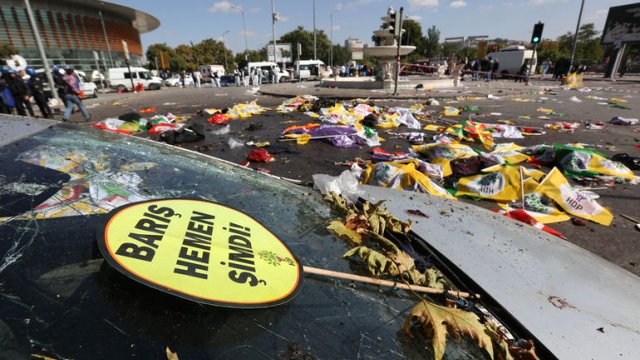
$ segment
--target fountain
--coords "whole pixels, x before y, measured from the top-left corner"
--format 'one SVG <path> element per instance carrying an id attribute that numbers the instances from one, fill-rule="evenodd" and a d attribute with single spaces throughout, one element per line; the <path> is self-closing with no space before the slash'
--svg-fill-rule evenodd
<path id="1" fill-rule="evenodd" d="M 388 7 L 387 15 L 381 18 L 384 22 L 383 28 L 373 32 L 377 39 L 376 46 L 365 48 L 365 54 L 378 58 L 378 76 L 376 76 L 376 80 L 385 82 L 383 88 L 391 88 L 394 80 L 395 65 L 394 67 L 395 60 L 398 50 L 397 41 L 394 35 L 394 29 L 392 23 L 393 19 L 391 16 L 394 12 L 392 7 Z M 400 57 L 406 55 L 414 51 L 417 47 L 411 46 L 401 45 L 399 50 Z M 401 28 L 401 34 L 406 31 Z"/>
<path id="2" fill-rule="evenodd" d="M 376 39 L 376 45 L 371 47 L 365 47 L 364 51 L 366 55 L 375 57 L 378 61 L 375 73 L 376 77 L 340 77 L 323 79 L 321 85 L 329 87 L 344 88 L 371 89 L 393 89 L 394 85 L 394 80 L 396 56 L 398 51 L 397 41 L 393 33 L 393 19 L 391 16 L 394 12 L 393 8 L 389 7 L 386 16 L 380 18 L 384 21 L 382 28 L 374 31 L 373 33 Z M 398 88 L 402 90 L 413 90 L 419 83 L 425 89 L 441 88 L 446 87 L 454 87 L 453 79 L 449 77 L 443 78 L 423 76 L 404 76 L 399 78 Z M 399 50 L 400 56 L 408 55 L 415 50 L 416 46 L 401 45 Z M 401 29 L 403 34 L 405 29 Z"/>

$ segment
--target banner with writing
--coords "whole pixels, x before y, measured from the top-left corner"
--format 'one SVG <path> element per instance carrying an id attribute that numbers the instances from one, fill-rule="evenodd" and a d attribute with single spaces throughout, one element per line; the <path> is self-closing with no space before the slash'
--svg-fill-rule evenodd
<path id="1" fill-rule="evenodd" d="M 100 250 L 109 263 L 127 276 L 146 285 L 177 296 L 202 303 L 230 307 L 258 308 L 273 306 L 286 302 L 294 297 L 301 284 L 301 266 L 293 254 L 280 239 L 252 217 L 238 210 L 213 202 L 191 199 L 166 199 L 140 202 L 126 205 L 112 211 L 104 227 L 99 230 L 98 238 Z"/>

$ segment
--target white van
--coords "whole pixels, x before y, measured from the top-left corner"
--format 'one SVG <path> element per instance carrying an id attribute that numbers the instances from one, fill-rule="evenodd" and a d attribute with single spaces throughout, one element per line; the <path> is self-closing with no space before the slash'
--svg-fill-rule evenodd
<path id="1" fill-rule="evenodd" d="M 319 60 L 299 60 L 294 63 L 295 74 L 295 78 L 299 80 L 319 80 L 321 77 L 321 73 L 325 67 L 324 61 Z"/>
<path id="2" fill-rule="evenodd" d="M 213 75 L 217 72 L 220 78 L 225 75 L 225 67 L 222 65 L 214 64 L 216 65 L 200 65 L 199 70 L 202 76 L 203 82 L 208 83 L 206 82 L 211 82 Z"/>
<path id="3" fill-rule="evenodd" d="M 247 65 L 248 72 L 251 74 L 253 69 L 256 68 L 260 69 L 260 71 L 268 71 L 270 68 L 275 69 L 276 77 L 276 82 L 281 83 L 286 81 L 290 79 L 290 75 L 288 71 L 282 69 L 274 62 L 249 62 Z"/>
<path id="4" fill-rule="evenodd" d="M 111 68 L 108 72 L 108 79 L 112 88 L 123 91 L 131 87 L 131 80 L 133 80 L 134 87 L 140 83 L 143 84 L 144 89 L 153 90 L 161 89 L 162 83 L 162 78 L 152 76 L 149 70 L 141 67 L 131 67 L 130 70 L 126 67 L 122 67 L 120 68 Z"/>
<path id="5" fill-rule="evenodd" d="M 526 50 L 524 46 L 516 45 L 507 47 L 497 52 L 488 53 L 487 56 L 499 61 L 498 73 L 503 75 L 514 74 L 518 74 L 525 61 L 531 59 L 533 56 L 533 50 Z M 537 56 L 533 58 L 533 63 L 529 62 L 529 66 L 533 71 L 537 63 Z"/>

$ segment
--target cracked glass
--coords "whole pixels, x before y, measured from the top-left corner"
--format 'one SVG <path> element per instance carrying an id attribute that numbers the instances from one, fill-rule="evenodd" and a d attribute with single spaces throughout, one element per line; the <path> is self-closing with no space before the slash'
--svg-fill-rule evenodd
<path id="1" fill-rule="evenodd" d="M 167 346 L 182 359 L 420 359 L 432 357 L 432 350 L 423 339 L 410 339 L 402 329 L 402 324 L 417 300 L 413 295 L 395 290 L 306 275 L 297 297 L 285 304 L 265 309 L 230 309 L 194 303 L 145 286 L 124 276 L 103 260 L 96 242 L 98 226 L 110 210 L 130 202 L 166 198 L 196 198 L 214 201 L 243 211 L 263 224 L 287 244 L 303 265 L 352 273 L 361 273 L 340 256 L 349 248 L 325 229 L 334 214 L 314 191 L 208 157 L 141 139 L 63 125 L 56 126 L 0 147 L 0 330 L 0 358 L 25 359 L 33 355 L 64 359 L 105 358 L 164 358 Z M 446 359 L 480 359 L 485 355 L 468 340 L 448 343 Z"/>

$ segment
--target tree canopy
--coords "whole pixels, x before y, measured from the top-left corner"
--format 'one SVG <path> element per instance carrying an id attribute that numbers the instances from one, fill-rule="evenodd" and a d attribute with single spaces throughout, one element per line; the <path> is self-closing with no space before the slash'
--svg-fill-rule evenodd
<path id="1" fill-rule="evenodd" d="M 306 31 L 303 26 L 298 26 L 297 28 L 282 35 L 278 41 L 280 43 L 290 43 L 292 47 L 292 60 L 294 61 L 298 59 L 298 55 L 297 44 L 300 43 L 302 48 L 302 53 L 299 59 L 313 59 L 313 31 Z M 327 36 L 322 30 L 317 30 L 316 35 L 316 48 L 317 58 L 328 64 L 329 62 L 329 49 L 331 45 L 330 39 Z M 334 61 L 335 59 L 335 53 L 334 55 Z"/>

